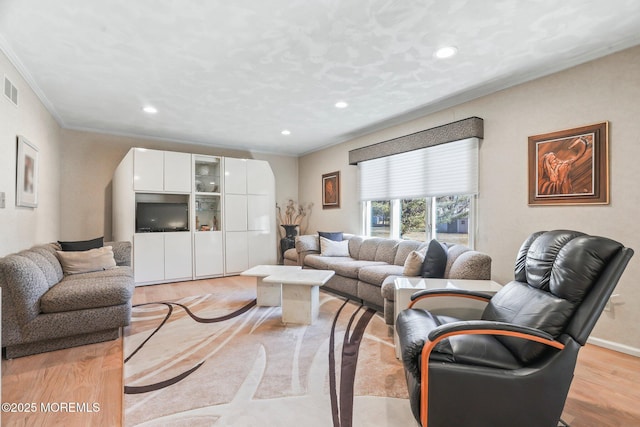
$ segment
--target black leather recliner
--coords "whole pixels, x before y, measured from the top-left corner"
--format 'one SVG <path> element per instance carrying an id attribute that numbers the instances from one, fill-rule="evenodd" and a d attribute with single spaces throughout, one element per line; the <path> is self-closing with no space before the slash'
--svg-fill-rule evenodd
<path id="1" fill-rule="evenodd" d="M 490 427 L 510 426 L 557 427 L 572 380 L 579 349 L 584 345 L 634 251 L 613 240 L 566 230 L 533 233 L 522 245 L 516 259 L 515 278 L 492 297 L 472 292 L 445 290 L 420 291 L 412 296 L 412 305 L 419 300 L 445 295 L 486 300 L 487 304 L 480 320 L 461 321 L 455 318 L 431 313 L 423 309 L 409 308 L 398 315 L 396 323 L 413 414 L 423 426 Z"/>

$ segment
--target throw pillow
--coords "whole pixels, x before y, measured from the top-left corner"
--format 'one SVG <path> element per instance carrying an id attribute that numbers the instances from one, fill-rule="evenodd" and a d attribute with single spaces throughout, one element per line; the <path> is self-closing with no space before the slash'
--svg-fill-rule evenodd
<path id="1" fill-rule="evenodd" d="M 84 273 L 105 270 L 116 267 L 113 251 L 111 246 L 103 246 L 105 247 L 91 249 L 84 251 L 56 251 L 65 275 Z"/>
<path id="2" fill-rule="evenodd" d="M 417 251 L 413 251 L 409 253 L 404 263 L 403 276 L 420 276 L 422 273 L 422 267 L 426 253 L 427 248 L 425 248 Z"/>
<path id="3" fill-rule="evenodd" d="M 343 241 L 343 232 L 322 232 L 318 232 L 319 237 L 323 237 L 334 241 Z"/>
<path id="4" fill-rule="evenodd" d="M 61 246 L 63 251 L 84 251 L 96 248 L 104 247 L 103 237 L 99 237 L 94 239 L 82 241 L 57 241 Z"/>
<path id="5" fill-rule="evenodd" d="M 335 257 L 348 257 L 349 253 L 348 240 L 338 241 L 334 241 L 324 237 L 320 237 L 320 247 L 322 256 Z"/>
<path id="6" fill-rule="evenodd" d="M 447 250 L 445 246 L 434 239 L 429 242 L 422 267 L 422 277 L 429 278 L 444 278 L 447 262 Z"/>

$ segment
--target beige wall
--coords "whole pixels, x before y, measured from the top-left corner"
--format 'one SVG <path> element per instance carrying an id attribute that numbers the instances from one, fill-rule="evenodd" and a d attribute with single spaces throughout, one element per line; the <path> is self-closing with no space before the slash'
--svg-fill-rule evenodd
<path id="1" fill-rule="evenodd" d="M 515 254 L 523 239 L 534 230 L 566 227 L 613 238 L 640 251 L 638 216 L 640 195 L 635 177 L 636 160 L 640 157 L 640 46 L 593 62 L 454 107 L 422 118 L 304 156 L 300 159 L 160 141 L 67 130 L 61 130 L 4 54 L 0 54 L 0 75 L 6 74 L 20 90 L 20 106 L 16 108 L 0 94 L 0 192 L 6 192 L 6 208 L 0 210 L 0 256 L 40 243 L 60 239 L 72 240 L 111 235 L 111 174 L 129 148 L 137 146 L 150 148 L 269 160 L 275 175 L 277 188 L 276 200 L 281 203 L 292 197 L 303 203 L 315 203 L 308 230 L 341 230 L 356 233 L 360 231 L 360 208 L 357 199 L 357 168 L 348 164 L 348 150 L 397 137 L 475 115 L 485 119 L 485 137 L 480 152 L 479 231 L 476 248 L 493 256 L 493 278 L 503 283 L 511 279 Z M 610 120 L 611 203 L 606 206 L 531 207 L 527 205 L 527 136 L 598 122 Z M 604 313 L 594 333 L 596 337 L 625 346 L 640 355 L 640 290 L 633 279 L 640 274 L 640 256 L 635 256 L 616 291 L 619 295 L 612 311 Z M 36 209 L 15 207 L 15 179 L 16 137 L 19 133 L 38 146 L 40 159 L 39 204 Z M 321 174 L 341 171 L 341 209 L 321 210 Z"/>
<path id="2" fill-rule="evenodd" d="M 342 175 L 342 208 L 334 211 L 318 210 L 312 219 L 310 230 L 341 230 L 358 233 L 360 229 L 360 210 L 357 200 L 357 168 L 348 164 L 348 150 L 368 145 L 472 116 L 484 118 L 485 137 L 480 150 L 479 230 L 476 248 L 493 256 L 493 278 L 503 283 L 513 279 L 513 262 L 519 246 L 530 233 L 539 230 L 568 228 L 612 238 L 640 251 L 640 192 L 636 175 L 640 149 L 640 46 L 565 71 L 502 91 L 431 115 L 304 156 L 300 160 L 300 195 L 321 206 L 320 180 L 323 173 L 340 170 Z M 610 204 L 605 206 L 528 206 L 527 191 L 527 136 L 595 123 L 610 121 Z M 635 281 L 640 274 L 640 255 L 633 258 L 616 291 L 619 295 L 612 311 L 603 314 L 593 334 L 597 338 L 615 343 L 618 347 L 640 356 L 640 290 Z"/>
<path id="3" fill-rule="evenodd" d="M 60 128 L 6 56 L 0 50 L 0 91 L 4 88 L 5 74 L 19 90 L 19 107 L 14 106 L 4 95 L 2 90 L 0 97 L 0 191 L 6 194 L 6 207 L 0 210 L 0 257 L 29 247 L 35 244 L 49 242 L 57 239 L 59 233 L 60 133 Z M 38 188 L 38 208 L 17 207 L 15 203 L 16 197 L 16 175 L 17 135 L 22 135 L 38 148 L 39 173 Z"/>
<path id="4" fill-rule="evenodd" d="M 61 160 L 62 172 L 60 179 L 61 187 L 61 202 L 60 240 L 83 240 L 105 235 L 106 240 L 111 238 L 111 180 L 116 167 L 131 147 L 136 147 L 193 153 L 265 160 L 269 162 L 275 175 L 277 201 L 298 194 L 297 158 L 210 147 L 200 145 L 180 143 L 69 130 L 62 130 Z"/>

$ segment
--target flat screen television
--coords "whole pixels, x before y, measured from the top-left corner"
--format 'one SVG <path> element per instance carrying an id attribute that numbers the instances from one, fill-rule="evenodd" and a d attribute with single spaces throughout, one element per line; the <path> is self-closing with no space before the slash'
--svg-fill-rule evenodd
<path id="1" fill-rule="evenodd" d="M 182 203 L 136 202 L 136 232 L 161 232 L 184 231 L 189 231 L 189 212 L 188 203 Z"/>

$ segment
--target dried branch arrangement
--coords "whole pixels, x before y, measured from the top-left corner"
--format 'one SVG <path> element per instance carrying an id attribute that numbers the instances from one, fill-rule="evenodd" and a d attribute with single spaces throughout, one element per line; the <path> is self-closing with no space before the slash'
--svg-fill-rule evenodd
<path id="1" fill-rule="evenodd" d="M 281 225 L 300 225 L 305 216 L 312 210 L 313 203 L 309 203 L 306 205 L 302 204 L 298 205 L 291 199 L 289 199 L 283 211 L 280 205 L 276 204 L 278 214 L 278 218 Z"/>

